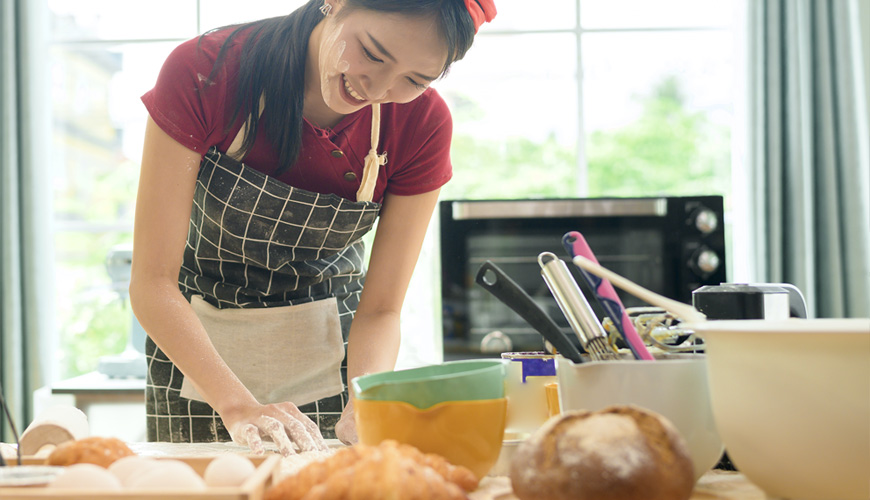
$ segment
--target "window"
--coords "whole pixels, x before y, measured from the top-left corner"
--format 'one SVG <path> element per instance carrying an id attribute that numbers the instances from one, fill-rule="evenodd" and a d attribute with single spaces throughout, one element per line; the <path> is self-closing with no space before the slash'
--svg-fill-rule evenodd
<path id="1" fill-rule="evenodd" d="M 509 0 L 501 0 L 497 22 L 485 26 L 466 59 L 455 64 L 449 76 L 435 85 L 450 102 L 456 123 L 454 146 L 455 179 L 445 188 L 445 196 L 460 198 L 491 198 L 581 196 L 652 196 L 660 194 L 729 194 L 731 131 L 734 115 L 736 2 L 677 0 L 646 2 L 630 0 L 563 0 L 539 4 Z"/>
<path id="2" fill-rule="evenodd" d="M 96 370 L 100 356 L 122 353 L 131 334 L 131 313 L 126 298 L 127 275 L 108 272 L 107 260 L 111 253 L 131 244 L 138 170 L 147 113 L 139 98 L 152 87 L 164 59 L 177 44 L 213 27 L 284 14 L 302 4 L 301 0 L 287 2 L 208 0 L 157 0 L 146 3 L 115 2 L 110 0 L 47 0 L 51 28 L 50 59 L 52 129 L 50 146 L 53 175 L 56 280 L 54 302 L 58 325 L 56 378 L 65 378 Z"/>
<path id="3" fill-rule="evenodd" d="M 732 137 L 743 132 L 735 124 L 738 98 L 733 91 L 742 63 L 735 46 L 742 29 L 735 0 L 549 0 L 545 3 L 499 0 L 497 22 L 484 26 L 467 58 L 455 64 L 446 78 L 433 84 L 451 106 L 455 125 L 453 149 L 454 179 L 443 189 L 442 198 L 497 198 L 600 196 L 714 193 L 729 195 Z M 128 342 L 131 318 L 125 295 L 124 277 L 108 274 L 106 256 L 132 241 L 133 211 L 146 112 L 138 98 L 152 86 L 162 62 L 173 46 L 210 28 L 287 13 L 303 1 L 157 0 L 143 4 L 105 0 L 47 0 L 51 24 L 50 52 L 52 128 L 50 146 L 53 169 L 56 290 L 54 299 L 58 328 L 58 378 L 65 378 L 94 370 L 101 355 L 120 353 Z M 440 346 L 437 305 L 434 230 L 430 233 L 408 295 L 404 317 L 414 341 L 402 343 L 404 364 L 438 361 Z"/>

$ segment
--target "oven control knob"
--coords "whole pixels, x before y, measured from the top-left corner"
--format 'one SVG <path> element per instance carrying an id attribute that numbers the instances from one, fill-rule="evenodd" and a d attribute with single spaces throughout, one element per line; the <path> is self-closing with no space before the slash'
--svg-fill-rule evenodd
<path id="1" fill-rule="evenodd" d="M 706 247 L 702 247 L 696 251 L 692 257 L 690 264 L 697 273 L 704 276 L 711 274 L 719 268 L 720 264 L 720 258 L 716 252 Z"/>
<path id="2" fill-rule="evenodd" d="M 694 226 L 703 234 L 709 234 L 715 231 L 718 227 L 719 223 L 717 214 L 712 210 L 705 208 L 696 211 L 694 215 Z"/>
<path id="3" fill-rule="evenodd" d="M 481 342 L 480 349 L 482 353 L 496 353 L 509 352 L 513 350 L 513 347 L 511 339 L 501 331 L 495 330 L 484 336 Z"/>

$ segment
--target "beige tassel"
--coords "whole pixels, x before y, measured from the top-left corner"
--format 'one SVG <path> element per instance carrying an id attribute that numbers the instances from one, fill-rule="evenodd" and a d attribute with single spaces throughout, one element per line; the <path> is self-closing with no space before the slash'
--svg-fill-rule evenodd
<path id="1" fill-rule="evenodd" d="M 380 167 L 387 163 L 386 152 L 381 155 L 376 154 L 379 141 L 380 117 L 380 104 L 372 104 L 371 148 L 365 158 L 363 174 L 360 187 L 357 192 L 356 198 L 358 202 L 371 201 L 377 181 Z"/>

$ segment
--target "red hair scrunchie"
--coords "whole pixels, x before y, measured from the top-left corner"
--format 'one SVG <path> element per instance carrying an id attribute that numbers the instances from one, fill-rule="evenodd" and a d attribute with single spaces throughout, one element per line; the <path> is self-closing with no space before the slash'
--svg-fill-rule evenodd
<path id="1" fill-rule="evenodd" d="M 475 29 L 475 33 L 477 33 L 481 25 L 485 22 L 489 22 L 493 20 L 497 13 L 493 0 L 464 0 L 465 5 L 473 21 Z"/>

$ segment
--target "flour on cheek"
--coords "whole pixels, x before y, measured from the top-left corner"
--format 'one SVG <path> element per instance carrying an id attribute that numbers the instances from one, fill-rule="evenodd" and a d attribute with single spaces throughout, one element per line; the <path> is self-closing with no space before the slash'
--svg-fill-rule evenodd
<path id="1" fill-rule="evenodd" d="M 334 28 L 326 37 L 320 45 L 319 61 L 322 91 L 326 97 L 328 90 L 332 89 L 333 81 L 337 82 L 340 75 L 349 69 L 349 63 L 343 58 L 346 47 L 346 41 L 339 38 L 343 29 L 343 25 L 339 25 Z"/>

